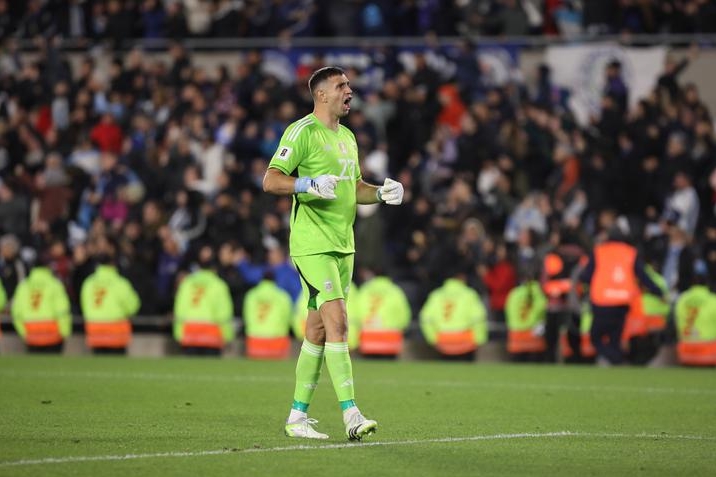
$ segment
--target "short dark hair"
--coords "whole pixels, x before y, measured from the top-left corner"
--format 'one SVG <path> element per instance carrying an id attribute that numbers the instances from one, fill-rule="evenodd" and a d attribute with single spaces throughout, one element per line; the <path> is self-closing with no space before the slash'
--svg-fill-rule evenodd
<path id="1" fill-rule="evenodd" d="M 314 91 L 317 85 L 323 81 L 331 77 L 345 74 L 344 70 L 338 67 L 334 66 L 327 66 L 314 71 L 309 79 L 308 84 L 309 90 L 312 96 L 314 95 Z"/>

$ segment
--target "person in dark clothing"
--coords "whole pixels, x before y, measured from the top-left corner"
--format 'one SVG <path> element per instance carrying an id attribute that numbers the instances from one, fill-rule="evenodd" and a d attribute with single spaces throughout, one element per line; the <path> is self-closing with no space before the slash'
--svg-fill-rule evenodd
<path id="1" fill-rule="evenodd" d="M 19 282 L 26 278 L 29 272 L 29 266 L 20 255 L 20 242 L 17 237 L 11 234 L 7 234 L 0 237 L 0 279 L 8 297 L 12 297 Z"/>
<path id="2" fill-rule="evenodd" d="M 626 242 L 625 230 L 617 222 L 609 231 L 606 241 L 595 246 L 589 257 L 587 264 L 580 274 L 578 280 L 589 285 L 590 293 L 590 302 L 593 314 L 593 322 L 591 330 L 591 340 L 601 361 L 614 365 L 622 364 L 624 358 L 621 346 L 621 338 L 630 304 L 635 295 L 639 293 L 639 285 L 646 287 L 650 292 L 658 296 L 663 295 L 660 289 L 647 274 L 643 259 L 638 256 L 636 248 Z"/>
<path id="3" fill-rule="evenodd" d="M 606 66 L 606 80 L 605 84 L 604 95 L 612 98 L 617 106 L 620 115 L 623 115 L 627 110 L 629 102 L 629 90 L 622 76 L 622 64 L 617 60 L 613 60 Z"/>
<path id="4" fill-rule="evenodd" d="M 542 289 L 548 300 L 545 330 L 545 337 L 547 348 L 545 352 L 545 361 L 554 363 L 558 361 L 557 350 L 561 329 L 564 325 L 569 329 L 579 329 L 579 310 L 574 308 L 568 299 L 571 288 L 571 278 L 584 255 L 584 251 L 580 245 L 576 234 L 565 229 L 554 233 L 550 237 L 553 247 L 542 260 L 542 268 L 540 280 Z M 578 348 L 579 333 L 569 342 L 572 349 Z"/>
<path id="5" fill-rule="evenodd" d="M 674 58 L 670 57 L 666 58 L 664 73 L 658 78 L 657 87 L 666 92 L 672 102 L 677 100 L 680 93 L 680 88 L 678 82 L 679 75 L 688 67 L 690 60 L 694 58 L 697 50 L 692 50 L 689 58 L 683 58 L 677 62 Z"/>

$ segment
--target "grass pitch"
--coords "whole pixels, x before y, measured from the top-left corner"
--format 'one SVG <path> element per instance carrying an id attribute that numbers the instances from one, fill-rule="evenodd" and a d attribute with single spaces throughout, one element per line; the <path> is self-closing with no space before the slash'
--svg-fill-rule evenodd
<path id="1" fill-rule="evenodd" d="M 320 421 L 318 429 L 332 436 L 327 442 L 284 438 L 282 428 L 292 398 L 294 362 L 253 362 L 241 359 L 157 359 L 17 356 L 0 358 L 0 476 L 287 476 L 370 475 L 409 476 L 626 475 L 635 476 L 712 475 L 716 466 L 716 372 L 712 370 L 574 367 L 570 366 L 354 361 L 357 401 L 366 415 L 379 421 L 379 432 L 360 443 L 347 443 L 339 411 L 326 369 L 309 414 Z"/>

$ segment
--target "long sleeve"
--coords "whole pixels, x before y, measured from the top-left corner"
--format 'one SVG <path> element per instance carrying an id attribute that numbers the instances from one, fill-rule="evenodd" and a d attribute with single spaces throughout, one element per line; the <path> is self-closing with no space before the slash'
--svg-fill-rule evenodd
<path id="1" fill-rule="evenodd" d="M 142 304 L 138 295 L 128 280 L 123 280 L 121 283 L 125 290 L 124 293 L 125 297 L 124 302 L 126 314 L 126 318 L 130 318 L 136 314 Z"/>
<path id="2" fill-rule="evenodd" d="M 433 315 L 436 313 L 435 306 L 436 297 L 431 294 L 421 310 L 420 315 L 420 328 L 426 340 L 429 344 L 434 344 L 436 341 L 436 331 L 435 322 L 437 318 Z"/>
<path id="3" fill-rule="evenodd" d="M 16 331 L 24 340 L 26 333 L 24 323 L 24 304 L 28 299 L 24 298 L 27 289 L 22 283 L 17 288 L 13 297 L 11 309 L 11 314 L 13 319 L 13 323 Z"/>
<path id="4" fill-rule="evenodd" d="M 53 285 L 53 289 L 55 317 L 57 319 L 60 333 L 63 338 L 66 338 L 71 334 L 72 322 L 70 300 L 62 284 L 59 280 Z"/>
<path id="5" fill-rule="evenodd" d="M 651 279 L 646 271 L 645 265 L 643 260 L 638 256 L 634 263 L 634 270 L 635 274 L 639 280 L 640 284 L 647 288 L 651 293 L 657 296 L 662 296 L 663 292 L 655 282 Z"/>
<path id="6" fill-rule="evenodd" d="M 229 341 L 233 338 L 234 332 L 232 324 L 232 320 L 234 313 L 232 297 L 228 286 L 224 281 L 219 279 L 216 285 L 216 314 L 217 324 L 221 327 L 222 336 L 225 342 Z"/>
<path id="7" fill-rule="evenodd" d="M 474 319 L 474 323 L 472 329 L 476 344 L 480 345 L 485 343 L 488 337 L 487 320 L 486 321 L 487 313 L 485 307 L 477 293 L 473 291 L 472 298 L 474 313 L 473 315 Z"/>

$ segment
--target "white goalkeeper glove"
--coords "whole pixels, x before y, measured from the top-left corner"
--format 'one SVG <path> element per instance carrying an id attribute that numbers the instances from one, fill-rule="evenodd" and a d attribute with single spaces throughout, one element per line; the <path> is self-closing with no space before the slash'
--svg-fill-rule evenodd
<path id="1" fill-rule="evenodd" d="M 295 180 L 294 191 L 297 193 L 307 193 L 320 198 L 331 200 L 336 199 L 335 188 L 339 180 L 339 177 L 334 175 L 321 175 L 315 178 L 301 177 Z"/>
<path id="2" fill-rule="evenodd" d="M 398 205 L 402 203 L 404 193 L 404 189 L 402 184 L 389 178 L 386 178 L 383 185 L 377 189 L 377 198 L 382 201 L 390 205 Z"/>

